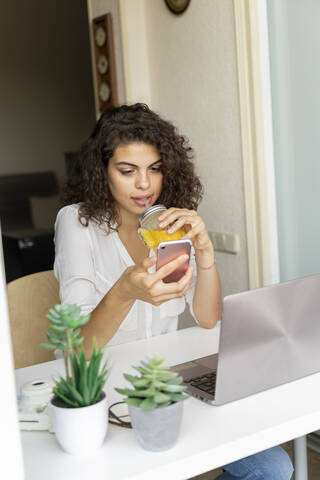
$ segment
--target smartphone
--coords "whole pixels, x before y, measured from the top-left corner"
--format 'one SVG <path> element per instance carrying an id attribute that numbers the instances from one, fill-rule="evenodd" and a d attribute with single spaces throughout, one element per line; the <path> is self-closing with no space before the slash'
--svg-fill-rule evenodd
<path id="1" fill-rule="evenodd" d="M 169 283 L 176 282 L 180 280 L 186 272 L 188 268 L 190 258 L 190 254 L 192 243 L 189 239 L 182 239 L 180 240 L 164 241 L 159 243 L 157 251 L 157 259 L 156 270 L 157 270 L 171 261 L 183 254 L 187 254 L 189 257 L 184 264 L 180 266 L 173 272 L 164 278 L 162 282 Z"/>

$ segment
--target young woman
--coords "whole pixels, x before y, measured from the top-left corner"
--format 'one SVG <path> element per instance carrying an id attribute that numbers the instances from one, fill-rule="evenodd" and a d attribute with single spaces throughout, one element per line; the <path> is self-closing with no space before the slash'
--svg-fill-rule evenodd
<path id="1" fill-rule="evenodd" d="M 55 240 L 56 252 L 54 270 L 60 285 L 61 303 L 78 304 L 84 313 L 91 313 L 90 321 L 83 328 L 85 350 L 90 351 L 95 336 L 99 345 L 111 345 L 140 339 L 172 331 L 177 328 L 178 315 L 183 312 L 187 301 L 192 315 L 201 326 L 211 329 L 220 317 L 221 299 L 220 283 L 214 256 L 214 249 L 204 223 L 196 211 L 202 196 L 202 186 L 194 171 L 192 150 L 184 137 L 180 135 L 172 124 L 162 119 L 142 103 L 129 106 L 111 107 L 103 113 L 92 134 L 84 145 L 79 159 L 68 178 L 64 192 L 64 206 L 58 214 L 55 229 Z M 169 209 L 160 216 L 160 227 L 172 233 L 182 227 L 187 231 L 185 237 L 192 241 L 193 253 L 188 271 L 177 283 L 163 283 L 163 279 L 185 261 L 183 255 L 155 271 L 156 258 L 143 243 L 138 235 L 139 217 L 148 205 L 163 204 Z M 246 470 L 242 463 L 236 462 L 230 466 L 230 473 L 225 472 L 220 478 L 224 480 L 238 478 L 245 479 L 266 478 L 289 479 L 290 462 L 284 451 L 278 447 L 248 458 L 264 468 L 276 461 L 277 469 L 274 477 L 253 476 L 251 466 Z M 259 462 L 259 455 L 263 455 L 268 461 Z"/>
<path id="2" fill-rule="evenodd" d="M 202 186 L 194 171 L 191 149 L 184 138 L 178 134 L 173 126 L 151 111 L 146 105 L 137 104 L 132 106 L 113 107 L 103 113 L 92 134 L 84 146 L 80 159 L 69 176 L 64 195 L 65 206 L 57 215 L 55 238 L 56 252 L 54 269 L 60 284 L 61 302 L 79 304 L 85 314 L 91 312 L 90 322 L 82 329 L 85 339 L 84 349 L 91 350 L 94 335 L 100 345 L 123 343 L 171 331 L 177 329 L 178 315 L 184 311 L 186 299 L 197 322 L 205 328 L 213 328 L 220 315 L 220 284 L 214 257 L 214 250 L 204 223 L 195 211 L 202 195 Z M 162 215 L 160 227 L 173 232 L 184 225 L 188 232 L 185 236 L 193 242 L 194 254 L 190 266 L 182 279 L 175 283 L 165 283 L 161 280 L 186 260 L 182 256 L 152 274 L 156 259 L 138 236 L 139 218 L 146 208 L 145 203 L 151 204 L 163 203 L 169 209 Z"/>

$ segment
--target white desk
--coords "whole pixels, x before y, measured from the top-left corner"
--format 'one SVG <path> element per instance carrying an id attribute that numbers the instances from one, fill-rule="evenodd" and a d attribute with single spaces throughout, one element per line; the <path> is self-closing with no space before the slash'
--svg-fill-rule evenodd
<path id="1" fill-rule="evenodd" d="M 54 435 L 44 432 L 22 432 L 22 442 L 26 474 L 26 480 L 57 480 L 58 478 L 72 480 L 86 480 L 93 478 L 116 480 L 120 479 L 143 480 L 173 480 L 186 479 L 251 454 L 320 429 L 320 373 L 217 408 L 191 398 L 185 402 L 181 434 L 177 444 L 173 449 L 160 453 L 151 453 L 144 450 L 137 444 L 132 430 L 110 425 L 103 447 L 95 455 L 88 457 L 73 457 L 63 452 L 56 442 Z M 212 330 L 206 330 L 199 327 L 190 328 L 150 339 L 113 347 L 106 349 L 107 356 L 111 358 L 114 365 L 106 386 L 106 391 L 110 404 L 120 399 L 120 395 L 115 392 L 112 387 L 126 385 L 121 373 L 130 370 L 129 366 L 138 364 L 141 359 L 156 353 L 167 358 L 167 363 L 171 365 L 213 353 L 218 350 L 219 326 Z M 64 369 L 61 360 L 16 370 L 17 386 L 27 381 L 40 377 L 47 377 Z"/>

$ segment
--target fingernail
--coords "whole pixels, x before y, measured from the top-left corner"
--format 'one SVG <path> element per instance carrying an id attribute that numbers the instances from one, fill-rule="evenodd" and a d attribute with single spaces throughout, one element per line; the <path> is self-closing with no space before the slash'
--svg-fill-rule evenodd
<path id="1" fill-rule="evenodd" d="M 163 215 L 161 215 L 157 218 L 160 220 L 164 219 L 163 218 Z"/>
<path id="2" fill-rule="evenodd" d="M 163 227 L 164 225 L 164 223 L 159 223 L 159 227 Z"/>
<path id="3" fill-rule="evenodd" d="M 166 231 L 169 233 L 173 233 L 174 232 L 173 228 L 170 228 Z"/>
<path id="4" fill-rule="evenodd" d="M 186 260 L 190 257 L 189 256 L 185 254 L 180 257 L 184 260 Z"/>

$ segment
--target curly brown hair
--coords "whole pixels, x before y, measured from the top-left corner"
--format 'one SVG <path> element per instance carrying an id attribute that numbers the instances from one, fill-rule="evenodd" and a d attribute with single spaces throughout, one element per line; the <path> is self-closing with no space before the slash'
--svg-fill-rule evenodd
<path id="1" fill-rule="evenodd" d="M 194 172 L 193 151 L 185 137 L 179 134 L 174 126 L 149 109 L 147 105 L 139 103 L 130 106 L 126 105 L 111 107 L 103 112 L 88 140 L 83 144 L 80 155 L 73 165 L 63 190 L 62 199 L 63 206 L 75 203 L 80 203 L 79 214 L 79 221 L 87 227 L 89 220 L 95 221 L 100 227 L 105 223 L 110 230 L 114 229 L 114 224 L 119 225 L 120 221 L 114 200 L 108 185 L 107 166 L 117 147 L 135 142 L 141 142 L 154 146 L 158 152 L 162 161 L 161 169 L 163 174 L 162 192 L 156 202 L 171 207 L 196 209 L 202 198 L 203 188 L 198 176 Z"/>

